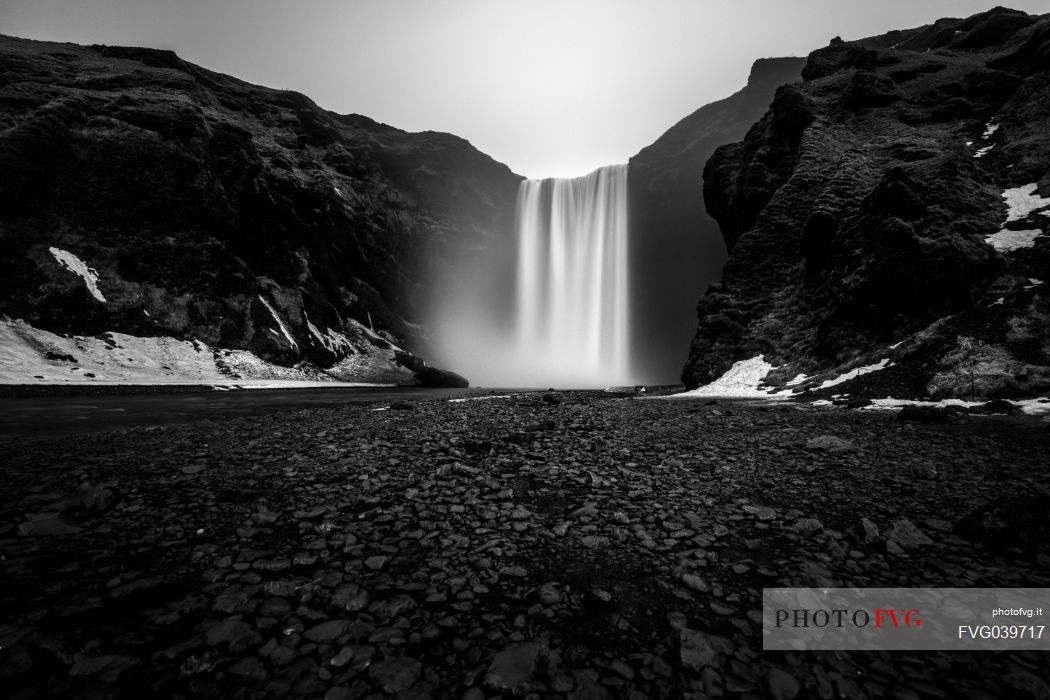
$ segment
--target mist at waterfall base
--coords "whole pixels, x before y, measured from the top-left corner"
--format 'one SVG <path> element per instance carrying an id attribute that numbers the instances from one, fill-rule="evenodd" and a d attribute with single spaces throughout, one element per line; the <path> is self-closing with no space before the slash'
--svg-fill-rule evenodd
<path id="1" fill-rule="evenodd" d="M 513 221 L 472 246 L 461 249 L 441 265 L 430 306 L 426 355 L 431 362 L 465 375 L 474 386 L 536 388 L 586 388 L 677 383 L 695 325 L 695 302 L 717 275 L 724 252 L 706 250 L 712 247 L 700 230 L 686 241 L 630 222 L 628 165 L 613 165 L 578 178 L 525 180 L 519 186 Z"/>
<path id="2" fill-rule="evenodd" d="M 474 250 L 460 252 L 461 260 L 451 261 L 436 287 L 440 290 L 431 315 L 432 338 L 429 344 L 433 361 L 463 374 L 476 386 L 539 388 L 600 388 L 634 382 L 630 367 L 628 316 L 627 165 L 606 166 L 580 178 L 524 180 L 519 187 L 512 235 L 494 237 Z"/>

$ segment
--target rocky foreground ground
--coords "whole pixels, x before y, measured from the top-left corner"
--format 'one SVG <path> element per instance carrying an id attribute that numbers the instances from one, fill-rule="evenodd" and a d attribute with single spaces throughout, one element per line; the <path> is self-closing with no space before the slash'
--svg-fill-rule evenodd
<path id="1" fill-rule="evenodd" d="M 4 441 L 0 504 L 0 681 L 6 697 L 135 697 L 486 698 L 520 696 L 539 698 L 1046 698 L 1050 660 L 1045 653 L 762 652 L 760 617 L 762 587 L 790 585 L 1050 587 L 1047 469 L 1050 437 L 1040 419 L 965 416 L 940 426 L 897 421 L 893 414 L 785 405 L 648 400 L 569 392 L 454 402 L 441 400 L 323 409 L 110 432 Z"/>

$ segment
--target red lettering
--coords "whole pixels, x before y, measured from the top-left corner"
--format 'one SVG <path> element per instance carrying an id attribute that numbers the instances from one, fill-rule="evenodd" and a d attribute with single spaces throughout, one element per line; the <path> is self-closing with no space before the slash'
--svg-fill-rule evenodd
<path id="1" fill-rule="evenodd" d="M 875 612 L 875 622 L 874 627 L 878 629 L 881 628 L 884 617 L 888 616 L 894 628 L 898 628 L 898 621 L 896 615 L 896 611 L 892 609 L 877 609 Z"/>

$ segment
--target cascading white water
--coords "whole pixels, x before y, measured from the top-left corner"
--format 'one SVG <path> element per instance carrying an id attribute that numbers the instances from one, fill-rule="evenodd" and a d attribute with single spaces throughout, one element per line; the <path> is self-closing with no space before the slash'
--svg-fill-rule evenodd
<path id="1" fill-rule="evenodd" d="M 519 186 L 517 206 L 518 253 L 516 294 L 515 365 L 522 382 L 530 385 L 599 386 L 630 384 L 628 346 L 627 212 L 627 165 L 605 166 L 582 178 L 527 180 Z"/>

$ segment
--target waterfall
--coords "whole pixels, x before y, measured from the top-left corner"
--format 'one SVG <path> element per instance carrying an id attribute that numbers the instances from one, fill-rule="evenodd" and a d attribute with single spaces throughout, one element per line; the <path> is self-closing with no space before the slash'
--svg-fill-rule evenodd
<path id="1" fill-rule="evenodd" d="M 517 203 L 517 263 L 515 336 L 516 364 L 523 381 L 532 385 L 605 386 L 630 383 L 628 343 L 627 212 L 627 165 L 605 166 L 582 178 L 527 180 L 520 184 Z"/>

